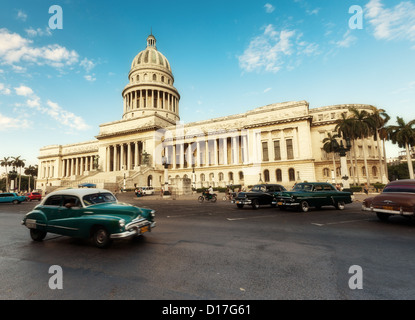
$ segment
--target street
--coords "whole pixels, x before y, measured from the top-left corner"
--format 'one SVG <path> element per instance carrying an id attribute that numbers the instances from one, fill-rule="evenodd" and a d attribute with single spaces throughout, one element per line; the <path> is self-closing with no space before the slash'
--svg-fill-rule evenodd
<path id="1" fill-rule="evenodd" d="M 415 223 L 411 220 L 393 216 L 388 223 L 378 221 L 377 216 L 360 210 L 361 204 L 358 200 L 341 211 L 328 207 L 304 213 L 293 211 L 282 211 L 268 206 L 255 210 L 250 208 L 238 209 L 228 201 L 219 200 L 215 203 L 197 203 L 197 197 L 173 200 L 154 196 L 136 199 L 132 192 L 118 195 L 119 200 L 156 210 L 157 228 L 137 239 L 115 241 L 109 249 L 96 249 L 89 241 L 51 234 L 42 242 L 32 242 L 28 229 L 20 224 L 21 218 L 39 202 L 27 202 L 19 205 L 0 204 L 0 299 L 60 299 L 209 300 L 213 299 L 226 300 L 334 299 L 413 299 L 415 295 Z M 51 289 L 48 282 L 53 275 L 49 270 L 50 266 L 60 266 L 62 270 L 62 289 Z M 360 282 L 362 288 L 351 288 L 350 281 L 356 274 L 348 269 L 353 266 L 361 267 Z"/>

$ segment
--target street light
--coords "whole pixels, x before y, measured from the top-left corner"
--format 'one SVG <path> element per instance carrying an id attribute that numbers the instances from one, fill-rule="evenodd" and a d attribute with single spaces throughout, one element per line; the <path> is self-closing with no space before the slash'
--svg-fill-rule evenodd
<path id="1" fill-rule="evenodd" d="M 343 140 L 340 141 L 340 146 L 338 146 L 336 150 L 340 157 L 341 169 L 341 176 L 343 188 L 350 188 L 349 177 L 349 175 L 347 165 L 346 152 L 350 151 L 351 147 L 351 143 L 350 138 L 345 138 L 346 144 L 344 147 Z"/>

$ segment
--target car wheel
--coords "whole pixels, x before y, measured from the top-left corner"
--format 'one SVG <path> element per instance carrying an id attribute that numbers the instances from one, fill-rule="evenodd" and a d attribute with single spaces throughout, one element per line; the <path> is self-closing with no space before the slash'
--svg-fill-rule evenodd
<path id="1" fill-rule="evenodd" d="M 237 206 L 240 210 L 241 209 L 244 207 L 244 204 L 237 204 Z"/>
<path id="2" fill-rule="evenodd" d="M 46 236 L 47 232 L 40 230 L 34 229 L 30 229 L 30 235 L 32 239 L 32 240 L 37 241 L 42 241 Z"/>
<path id="3" fill-rule="evenodd" d="M 337 203 L 336 201 L 335 208 L 338 210 L 344 210 L 345 208 L 345 203 L 342 201 L 338 201 Z"/>
<path id="4" fill-rule="evenodd" d="M 19 204 L 19 201 L 17 200 L 13 200 L 12 203 L 15 204 Z"/>
<path id="5" fill-rule="evenodd" d="M 309 205 L 307 201 L 301 201 L 300 204 L 299 208 L 301 212 L 308 212 L 309 210 Z"/>
<path id="6" fill-rule="evenodd" d="M 256 210 L 259 208 L 259 201 L 256 199 L 255 198 L 252 202 L 252 207 L 255 211 Z"/>
<path id="7" fill-rule="evenodd" d="M 203 196 L 199 196 L 198 198 L 198 202 L 201 203 L 205 202 L 204 201 L 204 197 Z"/>
<path id="8" fill-rule="evenodd" d="M 111 243 L 110 235 L 106 229 L 102 227 L 99 227 L 94 231 L 93 236 L 93 241 L 96 247 L 97 246 L 99 248 L 104 248 L 108 247 Z"/>
<path id="9" fill-rule="evenodd" d="M 379 219 L 379 220 L 383 221 L 387 221 L 388 220 L 390 215 L 386 213 L 380 212 L 376 212 L 376 214 Z"/>

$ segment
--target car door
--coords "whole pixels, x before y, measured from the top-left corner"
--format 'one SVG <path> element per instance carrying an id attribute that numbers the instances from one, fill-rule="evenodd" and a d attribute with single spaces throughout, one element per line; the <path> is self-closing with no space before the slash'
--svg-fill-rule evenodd
<path id="1" fill-rule="evenodd" d="M 77 236 L 79 229 L 79 219 L 82 214 L 83 210 L 82 205 L 80 200 L 77 196 L 71 195 L 63 195 L 62 200 L 60 205 L 57 209 L 57 213 L 54 220 L 51 222 L 54 228 L 59 231 L 60 234 L 71 236 Z"/>

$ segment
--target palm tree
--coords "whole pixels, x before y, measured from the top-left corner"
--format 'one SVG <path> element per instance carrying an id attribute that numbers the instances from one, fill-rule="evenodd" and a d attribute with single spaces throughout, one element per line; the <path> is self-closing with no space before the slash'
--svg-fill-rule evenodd
<path id="1" fill-rule="evenodd" d="M 380 145 L 381 133 L 382 130 L 385 126 L 388 121 L 389 121 L 390 117 L 383 109 L 379 109 L 375 107 L 373 107 L 371 116 L 369 117 L 371 118 L 374 132 L 374 137 L 377 142 L 378 156 L 379 160 L 380 174 L 382 179 L 382 183 L 386 183 L 387 181 L 387 175 L 385 172 L 385 166 L 382 161 L 382 153 Z M 386 156 L 385 158 L 385 164 L 386 162 Z"/>
<path id="2" fill-rule="evenodd" d="M 10 157 L 4 157 L 0 164 L 3 167 L 5 167 L 6 175 L 6 192 L 10 191 L 9 190 L 8 181 L 8 172 L 7 167 L 11 165 L 12 163 L 12 161 L 10 161 Z"/>
<path id="3" fill-rule="evenodd" d="M 397 117 L 397 125 L 392 125 L 387 127 L 387 131 L 389 135 L 389 137 L 393 144 L 397 144 L 401 148 L 405 148 L 410 179 L 414 179 L 414 173 L 412 161 L 409 146 L 415 146 L 415 130 L 413 127 L 415 124 L 415 119 L 407 123 L 401 117 Z"/>
<path id="4" fill-rule="evenodd" d="M 24 173 L 29 176 L 28 189 L 29 192 L 31 192 L 30 179 L 31 176 L 33 178 L 36 177 L 38 172 L 38 168 L 36 164 L 35 166 L 29 165 L 29 167 L 26 167 Z"/>
<path id="5" fill-rule="evenodd" d="M 339 135 L 335 134 L 328 133 L 328 135 L 327 137 L 323 139 L 323 150 L 327 153 L 332 153 L 332 158 L 334 171 L 335 175 L 336 182 L 337 184 L 337 176 L 335 158 L 335 154 L 337 151 L 339 147 L 339 142 L 338 144 L 337 138 L 339 138 Z"/>
<path id="6" fill-rule="evenodd" d="M 12 164 L 17 168 L 19 168 L 19 183 L 18 190 L 20 193 L 21 183 L 21 167 L 22 169 L 25 165 L 25 162 L 23 161 L 27 161 L 24 159 L 20 159 L 20 156 L 16 156 L 18 157 L 12 157 L 13 159 Z"/>
<path id="7" fill-rule="evenodd" d="M 367 186 L 371 186 L 370 179 L 368 168 L 366 150 L 366 143 L 365 139 L 371 135 L 373 126 L 373 121 L 370 117 L 370 113 L 365 110 L 359 110 L 354 107 L 352 107 L 349 109 L 352 115 L 351 118 L 354 123 L 353 128 L 354 126 L 356 136 L 362 140 L 363 146 L 363 152 L 365 172 L 367 181 Z"/>
<path id="8" fill-rule="evenodd" d="M 357 170 L 357 157 L 356 152 L 355 141 L 359 138 L 356 133 L 355 127 L 355 123 L 351 117 L 348 117 L 346 112 L 341 114 L 341 118 L 336 120 L 335 130 L 341 138 L 348 138 L 351 140 L 355 164 L 353 165 L 352 157 L 350 157 L 351 167 L 351 174 L 353 178 L 353 184 L 357 183 L 356 182 L 356 177 L 359 184 L 360 180 L 359 175 L 359 170 Z"/>

